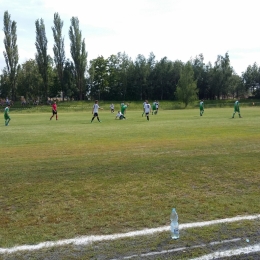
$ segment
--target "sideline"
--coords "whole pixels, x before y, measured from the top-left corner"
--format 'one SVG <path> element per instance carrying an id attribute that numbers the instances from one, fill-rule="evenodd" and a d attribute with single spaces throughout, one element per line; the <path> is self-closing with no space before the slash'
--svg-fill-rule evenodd
<path id="1" fill-rule="evenodd" d="M 173 249 L 165 250 L 158 252 L 153 252 L 145 253 L 138 255 L 137 254 L 135 255 L 127 256 L 122 258 L 116 259 L 110 259 L 112 260 L 127 259 L 144 257 L 161 255 L 163 254 L 167 254 L 176 252 L 188 250 L 205 247 L 208 245 L 204 244 L 200 244 L 194 246 L 177 248 Z M 235 238 L 237 239 L 219 241 L 209 243 L 209 245 L 217 245 L 221 244 L 228 243 L 236 242 L 241 240 L 241 238 Z M 191 260 L 195 260 L 197 259 L 193 259 Z M 198 259 L 196 260 L 201 260 L 199 259 Z"/>
<path id="2" fill-rule="evenodd" d="M 256 244 L 256 245 L 245 247 L 237 249 L 233 249 L 220 252 L 216 252 L 211 254 L 205 255 L 201 257 L 190 259 L 193 260 L 211 260 L 224 257 L 234 256 L 246 254 L 258 252 L 260 252 L 260 244 Z"/>
<path id="3" fill-rule="evenodd" d="M 171 227 L 167 226 L 163 226 L 165 227 L 160 227 L 151 229 L 147 229 L 125 233 L 111 235 L 87 236 L 77 237 L 73 239 L 58 240 L 58 241 L 43 242 L 36 245 L 26 245 L 18 246 L 10 248 L 0 248 L 0 254 L 9 254 L 14 253 L 20 251 L 35 251 L 40 249 L 68 245 L 74 244 L 75 245 L 85 245 L 90 244 L 93 242 L 108 240 L 114 240 L 124 238 L 139 236 L 147 235 L 155 233 L 169 231 Z M 260 214 L 256 215 L 244 216 L 238 216 L 236 217 L 217 220 L 202 222 L 189 223 L 185 224 L 180 224 L 178 229 L 184 229 L 197 227 L 201 227 L 218 224 L 223 223 L 227 223 L 246 220 L 254 220 L 260 218 Z"/>

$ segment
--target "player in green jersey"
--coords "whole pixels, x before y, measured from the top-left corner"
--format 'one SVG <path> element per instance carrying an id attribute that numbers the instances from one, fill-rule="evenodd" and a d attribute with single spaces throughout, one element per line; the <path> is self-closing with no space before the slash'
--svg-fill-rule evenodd
<path id="1" fill-rule="evenodd" d="M 234 117 L 236 113 L 237 111 L 239 115 L 239 118 L 243 118 L 242 117 L 240 113 L 239 101 L 237 99 L 234 104 L 234 110 L 232 118 L 234 118 Z"/>
<path id="2" fill-rule="evenodd" d="M 8 104 L 4 111 L 5 126 L 8 126 L 11 119 L 9 115 L 10 104 Z"/>
<path id="3" fill-rule="evenodd" d="M 157 114 L 156 105 L 156 100 L 155 100 L 152 105 L 152 115 L 155 114 L 156 115 Z"/>
<path id="4" fill-rule="evenodd" d="M 125 117 L 126 110 L 129 105 L 130 104 L 126 104 L 122 103 L 121 106 L 121 112 Z"/>

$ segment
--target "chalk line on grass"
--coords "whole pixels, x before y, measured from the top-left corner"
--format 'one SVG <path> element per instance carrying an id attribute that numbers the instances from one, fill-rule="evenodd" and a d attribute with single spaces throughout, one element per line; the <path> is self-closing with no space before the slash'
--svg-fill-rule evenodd
<path id="1" fill-rule="evenodd" d="M 260 244 L 255 244 L 257 245 L 254 245 L 237 249 L 233 249 L 219 252 L 215 252 L 207 255 L 201 256 L 203 257 L 194 258 L 191 260 L 211 260 L 223 257 L 235 256 L 243 254 L 248 254 L 258 252 L 260 252 Z"/>
<path id="2" fill-rule="evenodd" d="M 182 251 L 194 249 L 198 248 L 205 247 L 208 245 L 206 244 L 205 244 L 194 245 L 196 246 L 185 247 L 177 248 L 166 250 L 156 252 L 152 252 L 140 254 L 139 255 L 135 254 L 136 255 L 127 256 L 119 259 L 127 259 L 144 257 L 153 256 L 159 255 L 172 253 Z M 228 243 L 236 242 L 241 240 L 241 238 L 237 238 L 235 239 L 227 240 L 212 242 L 208 244 L 211 245 L 217 245 L 221 244 Z M 111 259 L 114 260 L 120 260 L 118 259 Z"/>
<path id="3" fill-rule="evenodd" d="M 77 237 L 72 239 L 68 239 L 56 241 L 43 242 L 36 245 L 26 245 L 18 246 L 10 248 L 0 248 L 0 254 L 9 254 L 14 253 L 20 251 L 34 251 L 39 250 L 43 248 L 47 248 L 60 246 L 73 245 L 85 245 L 90 244 L 94 242 L 109 240 L 114 240 L 124 238 L 139 236 L 154 234 L 155 233 L 169 231 L 171 226 L 164 226 L 162 227 L 154 228 L 150 229 L 146 229 L 138 231 L 134 231 L 126 233 L 108 235 L 86 236 Z M 260 213 L 259 215 L 241 216 L 216 220 L 183 224 L 179 224 L 179 229 L 185 229 L 197 227 L 201 227 L 218 224 L 223 223 L 227 223 L 246 220 L 254 220 L 260 218 Z"/>

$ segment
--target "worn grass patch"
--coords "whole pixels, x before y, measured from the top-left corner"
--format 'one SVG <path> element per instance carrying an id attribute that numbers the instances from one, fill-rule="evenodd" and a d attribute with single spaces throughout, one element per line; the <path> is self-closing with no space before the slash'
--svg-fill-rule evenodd
<path id="1" fill-rule="evenodd" d="M 150 117 L 149 123 L 140 113 L 129 108 L 124 121 L 114 120 L 114 115 L 107 111 L 100 111 L 101 123 L 95 122 L 90 123 L 91 115 L 90 111 L 73 113 L 60 112 L 58 121 L 50 121 L 48 113 L 11 113 L 10 127 L 1 126 L 0 175 L 0 247 L 8 247 L 24 244 L 34 244 L 44 241 L 72 238 L 81 235 L 109 234 L 155 227 L 169 224 L 169 215 L 172 207 L 176 207 L 179 215 L 180 222 L 185 223 L 259 213 L 260 177 L 259 178 L 260 156 L 259 110 L 253 107 L 243 108 L 242 113 L 243 118 L 231 119 L 232 109 L 207 109 L 201 118 L 198 110 L 160 111 L 158 115 Z"/>

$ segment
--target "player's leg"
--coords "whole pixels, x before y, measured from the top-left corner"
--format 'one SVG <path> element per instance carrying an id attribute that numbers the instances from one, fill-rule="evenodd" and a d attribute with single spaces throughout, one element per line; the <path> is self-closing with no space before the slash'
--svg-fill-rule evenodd
<path id="1" fill-rule="evenodd" d="M 147 120 L 149 121 L 149 113 L 146 113 Z"/>

